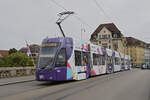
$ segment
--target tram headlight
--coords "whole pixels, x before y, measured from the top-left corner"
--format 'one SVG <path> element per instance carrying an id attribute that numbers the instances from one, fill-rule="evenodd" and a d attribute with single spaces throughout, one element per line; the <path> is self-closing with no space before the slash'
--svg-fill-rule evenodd
<path id="1" fill-rule="evenodd" d="M 44 75 L 40 75 L 39 78 L 42 79 L 44 78 Z"/>
<path id="2" fill-rule="evenodd" d="M 49 79 L 53 79 L 53 77 L 49 77 Z"/>

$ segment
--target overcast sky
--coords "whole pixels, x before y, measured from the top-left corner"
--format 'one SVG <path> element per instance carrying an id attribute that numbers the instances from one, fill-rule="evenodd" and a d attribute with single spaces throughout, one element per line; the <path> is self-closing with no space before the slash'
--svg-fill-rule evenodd
<path id="1" fill-rule="evenodd" d="M 97 28 L 98 25 L 111 22 L 115 23 L 121 32 L 126 36 L 131 36 L 142 40 L 146 42 L 150 42 L 150 5 L 149 7 L 150 1 L 148 0 L 97 0 L 100 6 L 96 5 L 95 0 L 55 0 L 59 4 L 67 9 L 75 12 L 76 14 L 70 17 L 62 23 L 63 28 L 65 32 L 66 36 L 72 36 L 78 39 L 82 38 L 81 37 L 81 27 L 87 30 L 83 34 L 83 40 L 88 40 L 93 31 Z M 26 46 L 25 39 L 30 44 L 40 44 L 43 38 L 48 37 L 62 36 L 57 25 L 55 23 L 57 18 L 57 13 L 64 11 L 62 8 L 55 4 L 53 0 L 0 0 L 0 49 L 6 49 L 15 48 L 19 49 L 22 47 Z"/>

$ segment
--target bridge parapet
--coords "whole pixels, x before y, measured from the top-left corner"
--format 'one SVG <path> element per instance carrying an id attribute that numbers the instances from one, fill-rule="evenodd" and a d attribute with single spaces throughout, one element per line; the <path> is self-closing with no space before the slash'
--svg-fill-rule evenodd
<path id="1" fill-rule="evenodd" d="M 35 68 L 36 67 L 0 67 L 0 79 L 3 78 L 17 77 L 24 76 L 34 75 L 36 71 Z"/>

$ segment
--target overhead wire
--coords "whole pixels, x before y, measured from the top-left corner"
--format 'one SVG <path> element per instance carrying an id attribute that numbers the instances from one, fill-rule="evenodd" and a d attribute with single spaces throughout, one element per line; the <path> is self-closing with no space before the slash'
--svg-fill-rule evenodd
<path id="1" fill-rule="evenodd" d="M 79 14 L 76 13 L 74 14 L 78 16 L 73 16 L 83 24 L 87 25 L 89 28 L 93 29 L 92 26 L 87 23 L 86 24 L 86 20 L 85 22 L 80 16 L 79 18 Z M 62 9 L 66 11 L 68 11 L 66 8 L 54 0 L 49 0 L 52 2 L 56 5 Z"/>
<path id="2" fill-rule="evenodd" d="M 108 17 L 107 18 L 110 22 L 114 23 L 115 20 L 115 24 L 116 22 L 118 24 L 117 22 L 116 19 L 119 19 L 115 17 L 115 18 L 114 20 L 114 15 L 113 17 L 112 14 L 111 15 L 113 18 L 113 19 L 112 21 L 111 17 L 109 17 L 105 10 L 100 4 L 100 3 L 97 2 L 97 0 L 93 0 L 93 1 L 97 7 L 98 7 L 101 12 L 102 10 L 102 13 L 106 16 L 104 17 Z M 83 24 L 86 24 L 89 28 L 93 29 L 92 26 L 85 22 L 82 18 L 78 17 L 80 15 L 77 16 L 73 16 Z M 66 8 L 54 0 L 49 0 L 59 7 L 66 11 L 68 11 Z M 126 26 L 122 25 L 119 23 L 119 25 L 120 25 L 124 27 Z M 126 33 L 130 33 L 128 32 L 127 32 L 124 30 Z M 77 15 L 77 13 L 75 14 Z M 133 34 L 132 32 L 131 34 Z M 100 2 L 100 1 L 99 0 L 99 2 Z M 101 4 L 102 4 L 102 3 L 101 2 Z"/>
<path id="3" fill-rule="evenodd" d="M 107 18 L 110 22 L 114 22 L 112 20 L 107 14 L 103 8 L 97 1 L 98 0 L 93 0 L 93 1 L 98 8 L 99 8 L 100 12 L 102 11 L 102 13 L 106 16 L 104 17 L 108 17 Z"/>
<path id="4" fill-rule="evenodd" d="M 69 11 L 67 9 L 54 0 L 49 0 L 61 8 L 66 11 Z"/>
<path id="5" fill-rule="evenodd" d="M 103 13 L 108 19 L 110 21 L 113 23 L 118 24 L 117 19 L 118 21 L 118 18 L 111 14 L 111 17 L 109 17 L 109 16 L 106 12 L 104 8 L 105 7 L 101 7 L 103 6 L 99 4 L 103 4 L 99 1 L 100 3 L 97 2 L 97 0 L 93 0 L 93 1 L 99 9 L 99 10 L 103 12 Z M 119 26 L 125 27 L 125 25 L 123 25 L 120 23 L 119 22 Z M 124 33 L 130 33 L 126 31 L 126 30 L 122 30 L 126 32 Z M 113 21 L 112 19 L 113 17 Z M 131 34 L 133 34 L 132 32 Z M 127 28 L 126 27 L 126 29 L 127 29 Z"/>
<path id="6" fill-rule="evenodd" d="M 77 16 L 73 16 L 81 22 L 81 23 L 85 24 L 92 29 L 93 29 L 92 26 L 85 22 L 84 20 Z M 76 15 L 77 15 L 77 14 L 76 13 Z"/>

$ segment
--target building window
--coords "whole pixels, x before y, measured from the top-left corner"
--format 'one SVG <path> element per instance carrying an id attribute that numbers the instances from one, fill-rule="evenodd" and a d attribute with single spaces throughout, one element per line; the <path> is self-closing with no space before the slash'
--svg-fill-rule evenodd
<path id="1" fill-rule="evenodd" d="M 103 43 L 102 46 L 105 48 L 107 48 L 107 43 Z"/>
<path id="2" fill-rule="evenodd" d="M 101 41 L 99 41 L 99 44 L 101 44 Z"/>
<path id="3" fill-rule="evenodd" d="M 117 38 L 117 34 L 114 34 L 113 37 L 116 38 Z"/>
<path id="4" fill-rule="evenodd" d="M 106 33 L 105 29 L 104 32 L 105 33 Z"/>
<path id="5" fill-rule="evenodd" d="M 102 35 L 103 40 L 104 39 L 104 35 Z"/>
<path id="6" fill-rule="evenodd" d="M 108 35 L 108 38 L 110 38 L 110 35 Z"/>
<path id="7" fill-rule="evenodd" d="M 117 52 L 118 47 L 118 43 L 114 43 L 113 46 L 114 50 L 116 50 Z"/>
<path id="8" fill-rule="evenodd" d="M 107 35 L 102 35 L 103 40 L 104 39 L 107 39 Z"/>
<path id="9" fill-rule="evenodd" d="M 109 49 L 111 49 L 111 46 L 109 44 Z"/>
<path id="10" fill-rule="evenodd" d="M 99 39 L 101 39 L 101 35 L 99 35 Z"/>

